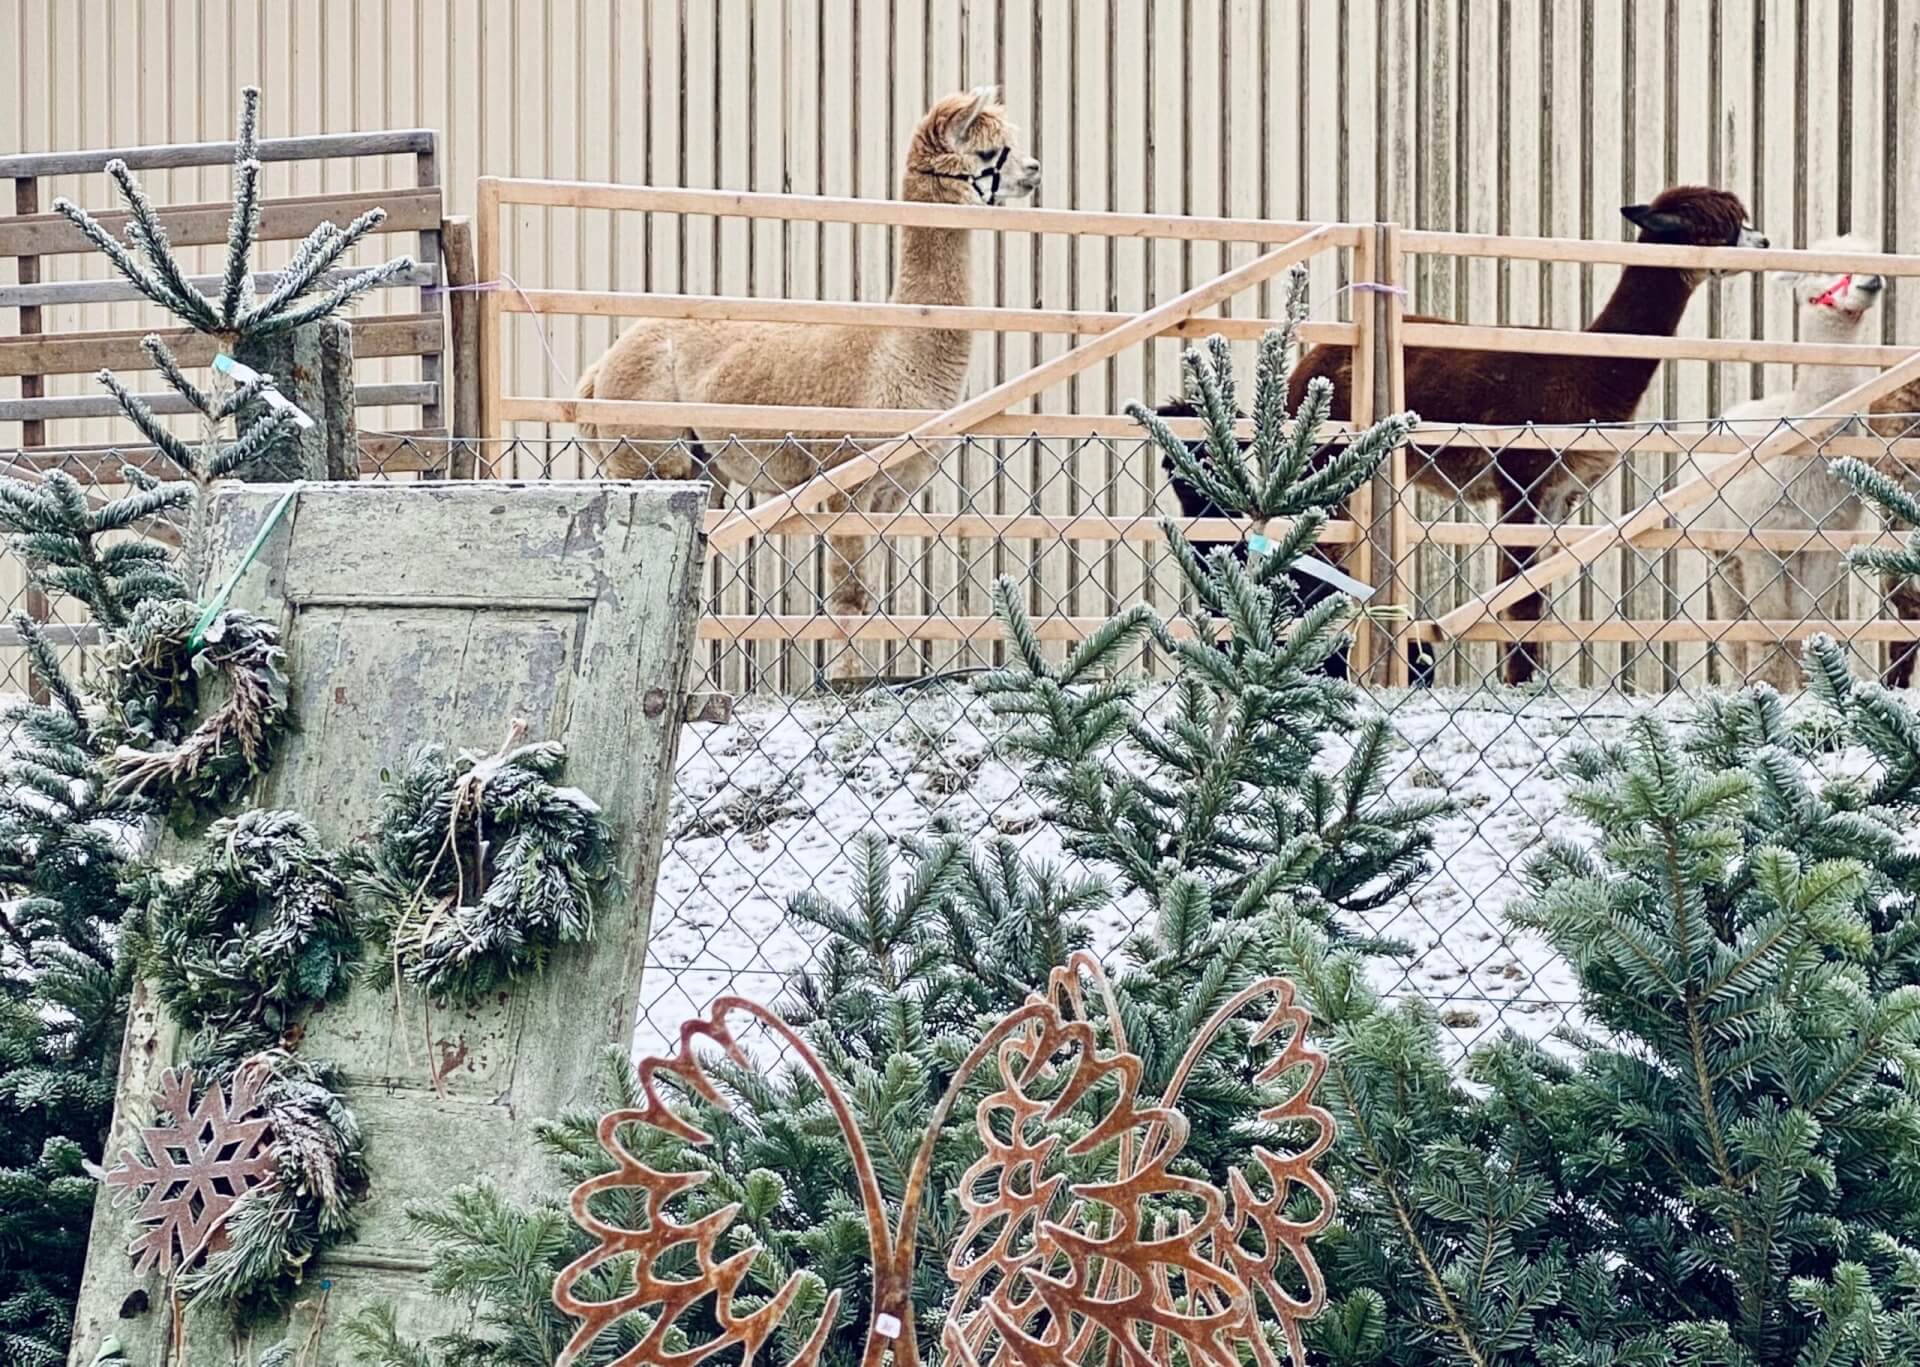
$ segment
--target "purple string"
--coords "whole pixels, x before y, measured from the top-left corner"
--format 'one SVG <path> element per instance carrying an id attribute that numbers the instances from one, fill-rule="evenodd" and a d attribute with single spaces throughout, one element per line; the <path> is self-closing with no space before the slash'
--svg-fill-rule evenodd
<path id="1" fill-rule="evenodd" d="M 539 317 L 526 292 L 510 274 L 503 272 L 497 280 L 458 285 L 431 285 L 422 287 L 422 296 L 460 292 L 490 292 L 506 287 L 516 291 L 530 316 Z M 559 380 L 563 394 L 568 391 L 572 383 L 557 358 L 543 326 L 536 326 L 536 333 L 555 376 Z"/>

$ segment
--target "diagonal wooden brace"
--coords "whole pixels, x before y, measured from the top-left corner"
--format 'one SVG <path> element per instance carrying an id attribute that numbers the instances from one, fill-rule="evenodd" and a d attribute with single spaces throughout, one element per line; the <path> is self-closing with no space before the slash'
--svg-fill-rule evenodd
<path id="1" fill-rule="evenodd" d="M 777 527 L 786 519 L 815 510 L 836 494 L 849 492 L 912 456 L 919 443 L 963 434 L 1004 413 L 1010 407 L 1188 319 L 1207 308 L 1275 276 L 1338 241 L 1333 226 L 1321 226 L 1286 245 L 1211 280 L 1055 358 L 1050 359 L 925 422 L 902 436 L 822 472 L 811 480 L 760 505 L 735 512 L 708 535 L 711 549 L 724 550 Z"/>
<path id="2" fill-rule="evenodd" d="M 1434 624 L 1442 638 L 1455 637 L 1531 593 L 1542 592 L 1559 579 L 1596 560 L 1601 555 L 1661 526 L 1669 516 L 1709 501 L 1735 477 L 1752 467 L 1791 455 L 1867 409 L 1876 399 L 1920 377 L 1919 349 L 1903 361 L 1814 410 L 1788 431 L 1778 432 L 1754 448 L 1731 455 L 1669 491 L 1656 494 L 1638 509 L 1602 524 L 1558 552 L 1443 615 Z"/>

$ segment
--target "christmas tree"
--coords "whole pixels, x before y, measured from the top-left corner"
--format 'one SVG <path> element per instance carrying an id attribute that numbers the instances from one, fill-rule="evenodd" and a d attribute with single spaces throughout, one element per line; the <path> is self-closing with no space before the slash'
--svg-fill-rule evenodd
<path id="1" fill-rule="evenodd" d="M 1338 912 L 1361 912 L 1387 903 L 1424 872 L 1430 823 L 1445 801 L 1397 802 L 1384 797 L 1390 731 L 1384 718 L 1361 719 L 1359 691 L 1322 668 L 1343 646 L 1352 600 L 1332 595 L 1303 610 L 1292 573 L 1338 507 L 1409 434 L 1417 419 L 1401 414 L 1332 445 L 1322 435 L 1331 389 L 1312 384 L 1295 415 L 1286 410 L 1295 332 L 1306 314 L 1305 274 L 1291 277 L 1287 323 L 1259 343 L 1252 441 L 1240 442 L 1230 353 L 1220 338 L 1183 356 L 1187 384 L 1206 431 L 1193 450 L 1143 405 L 1129 406 L 1175 472 L 1224 512 L 1252 521 L 1245 562 L 1224 545 L 1200 557 L 1173 523 L 1162 526 L 1189 593 L 1180 620 L 1170 624 L 1144 605 L 1122 613 L 1053 665 L 1027 618 L 1016 583 L 1001 580 L 994 599 L 1013 661 L 978 684 L 997 714 L 1016 720 L 1007 744 L 1034 762 L 1027 781 L 1047 798 L 1073 852 L 1117 872 L 1122 888 L 1163 906 L 1175 879 L 1199 878 L 1213 919 L 1244 921 L 1283 901 L 1339 932 Z M 1149 706 L 1144 688 L 1117 675 L 1149 639 L 1172 656 L 1178 675 L 1162 706 Z M 1353 735 L 1353 755 L 1337 773 L 1315 765 L 1328 736 Z"/>

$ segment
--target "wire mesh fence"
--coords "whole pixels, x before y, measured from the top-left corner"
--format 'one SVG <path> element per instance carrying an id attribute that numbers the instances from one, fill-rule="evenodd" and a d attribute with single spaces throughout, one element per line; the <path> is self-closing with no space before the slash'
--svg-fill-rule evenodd
<path id="1" fill-rule="evenodd" d="M 1586 429 L 1574 490 L 1567 455 L 1526 430 L 1421 429 L 1404 488 L 1378 483 L 1361 520 L 1335 519 L 1319 551 L 1326 563 L 1376 586 L 1353 647 L 1337 660 L 1394 732 L 1389 791 L 1450 793 L 1457 809 L 1438 826 L 1433 871 L 1355 927 L 1401 947 L 1372 963 L 1378 989 L 1427 1001 L 1462 1047 L 1504 1028 L 1542 1039 L 1579 1016 L 1571 972 L 1546 946 L 1502 918 L 1531 856 L 1548 837 L 1583 838 L 1566 807 L 1571 752 L 1616 741 L 1647 711 L 1684 719 L 1703 695 L 1757 679 L 1795 690 L 1798 642 L 1820 628 L 1851 642 L 1858 670 L 1903 682 L 1920 629 L 1920 600 L 1845 565 L 1845 551 L 1890 536 L 1826 471 L 1842 453 L 1900 468 L 1915 420 L 1890 417 L 1850 427 L 1725 481 L 1715 497 L 1595 556 L 1539 596 L 1453 631 L 1439 625 L 1498 586 L 1517 564 L 1535 562 L 1795 425 L 1735 432 L 1710 424 Z M 843 894 L 853 836 L 1006 838 L 1029 857 L 1072 866 L 1061 833 L 971 682 L 1005 658 L 988 598 L 997 577 L 1015 579 L 1042 635 L 1061 647 L 1137 601 L 1178 619 L 1184 595 L 1160 519 L 1179 518 L 1196 544 L 1235 550 L 1243 531 L 1175 486 L 1144 440 L 1027 437 L 950 441 L 737 551 L 710 554 L 643 985 L 642 1044 L 652 1045 L 728 989 L 770 996 L 816 956 L 818 936 L 787 910 L 799 893 Z M 368 441 L 367 478 L 409 481 L 457 473 L 517 480 L 696 475 L 716 481 L 711 522 L 776 490 L 801 457 L 829 464 L 855 442 L 447 442 L 395 437 Z M 99 497 L 116 483 L 120 452 L 24 452 L 7 464 L 16 476 L 64 467 Z M 1495 473 L 1492 499 L 1449 497 L 1435 454 L 1468 451 Z M 1170 663 L 1149 646 L 1130 663 L 1142 709 L 1168 705 Z M 1118 957 L 1149 909 L 1121 900 L 1093 928 L 1099 949 Z M 9 556 L 3 585 L 11 611 L 34 611 L 23 568 Z M 1830 774 L 1863 764 L 1862 757 L 1816 743 L 1807 762 Z M 29 689 L 12 631 L 4 638 L 8 692 Z M 54 635 L 70 654 L 91 644 L 86 626 L 68 621 Z M 1336 740 L 1324 762 L 1347 758 Z"/>

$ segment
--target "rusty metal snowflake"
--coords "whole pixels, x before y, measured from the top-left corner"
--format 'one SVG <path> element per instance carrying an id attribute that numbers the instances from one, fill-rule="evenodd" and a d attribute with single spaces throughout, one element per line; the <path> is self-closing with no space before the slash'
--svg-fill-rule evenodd
<path id="1" fill-rule="evenodd" d="M 272 1183 L 277 1162 L 270 1144 L 268 1119 L 260 1112 L 265 1073 L 256 1068 L 242 1068 L 232 1081 L 230 1097 L 215 1080 L 194 1106 L 192 1069 L 167 1069 L 154 1100 L 155 1109 L 167 1121 L 141 1129 L 145 1159 L 124 1149 L 120 1164 L 106 1174 L 106 1185 L 141 1197 L 134 1217 L 145 1227 L 128 1248 L 139 1273 L 155 1269 L 167 1275 L 226 1245 L 225 1219 L 236 1201 L 244 1194 Z"/>

